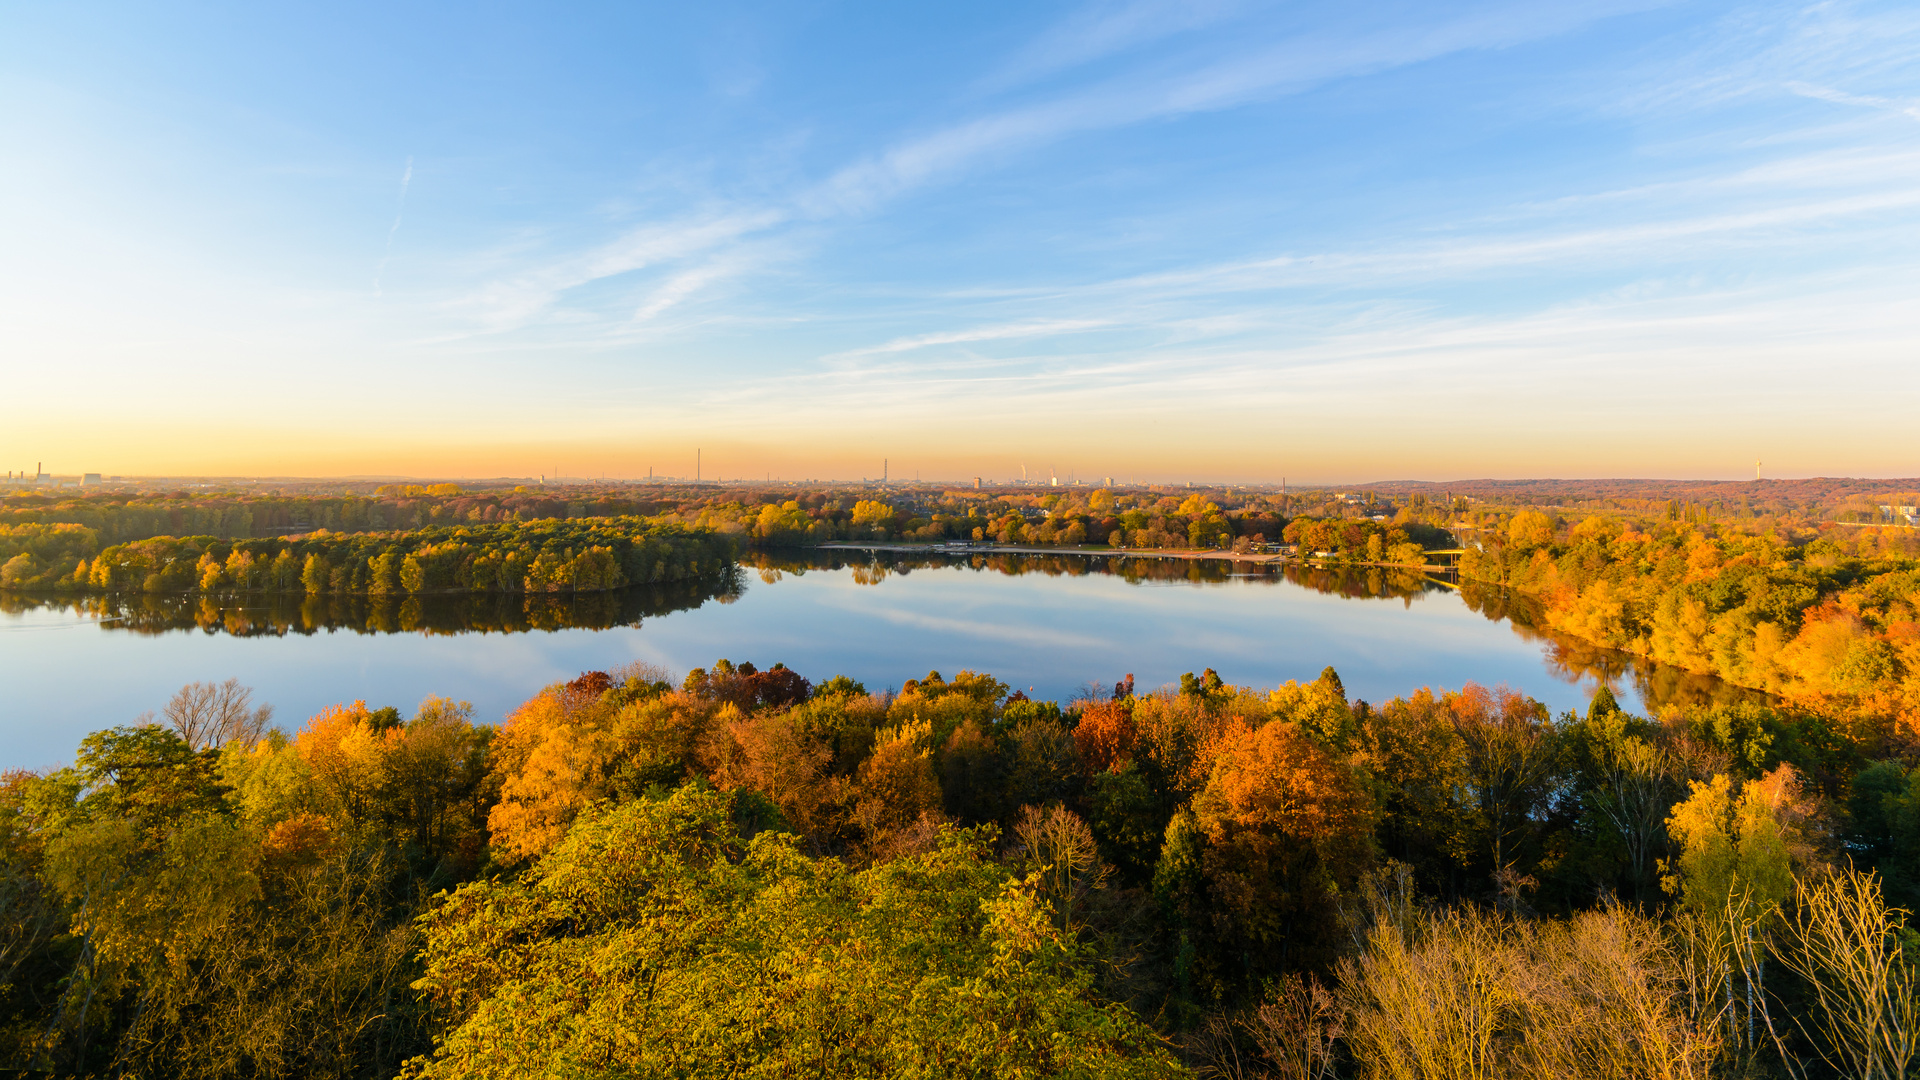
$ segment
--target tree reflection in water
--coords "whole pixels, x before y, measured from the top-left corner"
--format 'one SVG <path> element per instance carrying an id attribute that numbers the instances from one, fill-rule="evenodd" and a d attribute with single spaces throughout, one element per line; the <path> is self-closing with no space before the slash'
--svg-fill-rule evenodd
<path id="1" fill-rule="evenodd" d="M 904 575 L 917 569 L 956 568 L 1010 575 L 1082 576 L 1099 573 L 1115 575 L 1133 584 L 1169 583 L 1222 584 L 1237 580 L 1284 582 L 1326 593 L 1348 597 L 1410 600 L 1427 592 L 1445 589 L 1447 585 L 1417 571 L 1372 567 L 1309 566 L 1296 563 L 1239 563 L 1223 559 L 1193 560 L 1117 555 L 1097 552 L 1056 554 L 904 552 L 839 549 L 828 551 L 752 552 L 742 564 L 757 571 L 762 580 L 771 583 L 788 574 L 802 575 L 809 570 L 850 570 L 859 584 L 879 584 L 891 575 Z"/>
<path id="2" fill-rule="evenodd" d="M 751 552 L 739 567 L 719 578 L 578 594 L 472 594 L 399 596 L 246 594 L 212 596 L 144 593 L 70 596 L 0 594 L 0 613 L 66 609 L 99 620 L 104 627 L 151 635 L 193 629 L 242 637 L 306 634 L 345 629 L 359 633 L 508 633 L 635 626 L 645 618 L 736 600 L 747 586 L 746 569 L 768 584 L 811 571 L 850 571 L 857 584 L 872 585 L 922 569 L 953 568 L 1005 575 L 1079 576 L 1108 573 L 1136 585 L 1288 584 L 1350 599 L 1411 602 L 1426 593 L 1457 590 L 1467 607 L 1541 647 L 1552 674 L 1568 683 L 1601 682 L 1617 689 L 1629 679 L 1648 709 L 1768 699 L 1762 693 L 1543 629 L 1538 602 L 1522 594 L 1472 581 L 1456 583 L 1417 572 L 1392 568 L 1170 559 L 1108 554 L 923 553 L 840 550 Z"/>
<path id="3" fill-rule="evenodd" d="M 1631 653 L 1603 647 L 1544 628 L 1543 608 L 1536 599 L 1498 586 L 1469 580 L 1459 588 L 1465 605 L 1492 621 L 1507 623 L 1520 638 L 1540 644 L 1552 674 L 1568 682 L 1587 680 L 1603 683 L 1616 690 L 1629 678 L 1649 712 L 1658 712 L 1668 706 L 1686 707 L 1744 702 L 1766 702 L 1772 699 L 1763 692 L 1734 685 L 1709 674 L 1692 672 Z"/>
<path id="4" fill-rule="evenodd" d="M 143 593 L 67 596 L 0 594 L 0 611 L 68 610 L 97 619 L 104 627 L 148 635 L 192 629 L 243 637 L 305 635 L 342 629 L 360 633 L 509 633 L 571 629 L 599 629 L 638 625 L 643 619 L 700 607 L 709 600 L 728 604 L 739 596 L 743 584 L 736 568 L 707 581 L 687 581 L 577 594 L 426 594 L 406 596 L 247 594 L 217 596 Z"/>
<path id="5" fill-rule="evenodd" d="M 1458 591 L 1467 607 L 1493 621 L 1506 623 L 1521 639 L 1540 645 L 1551 674 L 1568 683 L 1604 683 L 1616 691 L 1629 679 L 1651 713 L 1668 707 L 1768 701 L 1769 695 L 1622 651 L 1608 649 L 1546 629 L 1537 600 L 1496 586 L 1392 568 L 1288 563 L 1244 563 L 1221 559 L 1187 560 L 1105 554 L 915 553 L 842 549 L 838 551 L 751 553 L 745 562 L 768 583 L 812 569 L 837 570 L 852 568 L 854 581 L 871 586 L 916 569 L 958 567 L 1013 576 L 1032 573 L 1065 577 L 1108 572 L 1135 584 L 1223 584 L 1233 581 L 1284 583 L 1350 599 L 1400 600 L 1404 605 L 1429 592 Z"/>

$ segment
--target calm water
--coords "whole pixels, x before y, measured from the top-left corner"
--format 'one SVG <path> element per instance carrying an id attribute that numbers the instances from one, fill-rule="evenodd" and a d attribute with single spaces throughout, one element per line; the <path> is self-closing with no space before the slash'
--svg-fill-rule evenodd
<path id="1" fill-rule="evenodd" d="M 1603 676 L 1634 704 L 1721 694 L 1708 682 L 1614 654 L 1557 643 L 1526 629 L 1526 611 L 1507 612 L 1498 593 L 1466 594 L 1414 575 L 1342 574 L 1212 563 L 1008 556 L 953 559 L 841 553 L 836 557 L 756 560 L 729 581 L 550 601 L 520 598 L 387 602 L 280 598 L 225 605 L 185 598 L 56 600 L 10 596 L 0 602 L 0 768 L 47 766 L 67 761 L 82 735 L 158 709 L 184 681 L 240 678 L 289 730 L 327 704 L 358 699 L 410 709 L 429 694 L 470 700 L 481 718 L 497 720 L 545 684 L 642 659 L 681 673 L 723 657 L 767 667 L 778 660 L 814 679 L 846 673 L 878 691 L 930 671 L 983 670 L 1036 697 L 1062 699 L 1133 672 L 1141 689 L 1211 666 L 1230 682 L 1264 687 L 1336 667 L 1350 695 L 1379 702 L 1426 685 L 1506 684 L 1561 710 L 1581 707 Z"/>

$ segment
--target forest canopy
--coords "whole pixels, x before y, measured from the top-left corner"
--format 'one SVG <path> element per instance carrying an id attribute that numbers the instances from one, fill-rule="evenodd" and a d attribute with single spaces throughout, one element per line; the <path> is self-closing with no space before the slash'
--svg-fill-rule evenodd
<path id="1" fill-rule="evenodd" d="M 1777 531 L 1754 532 L 1722 522 L 1684 521 L 1680 515 L 1653 521 L 1591 516 L 1576 522 L 1531 509 L 1489 520 L 1461 562 L 1461 574 L 1513 590 L 1537 600 L 1541 611 L 1531 621 L 1543 629 L 1794 700 L 1809 708 L 1827 709 L 1839 723 L 1882 728 L 1920 721 L 1920 563 L 1908 529 L 1827 531 L 1805 539 Z"/>
<path id="2" fill-rule="evenodd" d="M 1920 901 L 1920 775 L 1910 729 L 1872 735 L 1779 703 L 1702 706 L 1637 717 L 1602 690 L 1583 713 L 1558 715 L 1508 690 L 1421 688 L 1380 704 L 1349 698 L 1337 674 L 1256 690 L 1206 669 L 1151 692 L 1130 678 L 1067 702 L 1031 700 L 984 672 L 925 673 L 893 692 L 726 658 L 684 675 L 638 666 L 549 685 L 494 728 L 454 699 L 430 698 L 411 714 L 349 701 L 280 732 L 238 685 L 183 687 L 164 718 L 89 735 L 68 768 L 6 775 L 0 794 L 7 936 L 0 943 L 0 1057 L 11 1066 L 72 1075 L 240 1076 L 829 1075 L 1456 1075 L 1618 1076 L 1811 1075 L 1898 1075 L 1911 1058 L 1915 980 L 1903 910 Z"/>
<path id="3" fill-rule="evenodd" d="M 0 526 L 0 588 L 218 594 L 224 592 L 335 594 L 600 592 L 629 586 L 715 576 L 731 565 L 739 550 L 734 540 L 710 531 L 627 518 L 613 518 L 425 528 L 395 533 L 334 533 L 323 530 L 297 537 L 225 541 L 212 536 L 156 537 L 99 548 L 97 531 L 73 524 Z"/>

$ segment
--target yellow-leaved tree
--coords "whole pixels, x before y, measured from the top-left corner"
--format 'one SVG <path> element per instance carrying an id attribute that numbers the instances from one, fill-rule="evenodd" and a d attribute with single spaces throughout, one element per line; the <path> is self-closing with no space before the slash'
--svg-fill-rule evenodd
<path id="1" fill-rule="evenodd" d="M 411 1079 L 546 1076 L 978 1076 L 1175 1077 L 1182 1073 L 1161 1039 L 1124 1006 L 1101 1002 L 1074 943 L 1059 927 L 1031 883 L 1017 881 L 993 855 L 989 834 L 940 828 L 925 849 L 858 873 L 836 859 L 807 857 L 794 836 L 762 831 L 749 840 L 736 829 L 737 796 L 689 783 L 668 795 L 593 808 L 579 818 L 562 842 L 521 876 L 466 884 L 426 917 L 420 988 L 433 999 L 442 1024 L 434 1055 L 415 1059 L 402 1074 Z"/>
<path id="2" fill-rule="evenodd" d="M 1804 790 L 1801 778 L 1791 765 L 1784 763 L 1757 779 L 1739 783 L 1724 774 L 1691 785 L 1691 794 L 1667 818 L 1667 830 L 1677 854 L 1661 863 L 1663 886 L 1682 901 L 1681 930 L 1711 982 L 1708 1007 L 1724 1018 L 1730 1043 L 1737 1049 L 1751 1052 L 1768 1020 L 1764 988 L 1765 963 L 1762 925 L 1775 916 L 1795 885 L 1795 869 L 1820 862 L 1821 834 L 1814 801 Z"/>
<path id="3" fill-rule="evenodd" d="M 670 784 L 683 778 L 694 766 L 722 704 L 705 696 L 669 692 L 658 671 L 637 670 L 595 683 L 585 676 L 571 683 L 549 687 L 514 711 L 497 737 L 492 758 L 493 779 L 499 786 L 499 800 L 492 808 L 487 821 L 496 855 L 512 862 L 533 858 L 557 845 L 578 813 L 595 801 L 619 795 L 634 795 L 654 784 Z"/>

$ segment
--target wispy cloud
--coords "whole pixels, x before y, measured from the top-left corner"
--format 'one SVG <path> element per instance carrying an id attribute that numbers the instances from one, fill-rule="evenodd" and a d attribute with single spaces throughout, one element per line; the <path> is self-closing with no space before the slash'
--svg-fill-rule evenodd
<path id="1" fill-rule="evenodd" d="M 1920 101 L 1910 100 L 1896 100 L 1877 96 L 1850 94 L 1837 90 L 1794 81 L 1786 84 L 1788 89 L 1801 96 L 1834 103 L 1894 112 L 1915 119 L 1920 119 Z"/>
<path id="2" fill-rule="evenodd" d="M 1110 324 L 1100 320 L 1040 319 L 1000 325 L 974 327 L 966 330 L 930 333 L 896 338 L 877 345 L 834 354 L 827 359 L 898 353 L 938 346 L 1068 334 L 1097 329 Z"/>
<path id="3" fill-rule="evenodd" d="M 983 90 L 997 91 L 1039 79 L 1185 32 L 1216 24 L 1241 12 L 1246 5 L 1236 0 L 1132 0 L 1128 2 L 1096 2 L 1084 6 L 1036 37 L 980 82 Z"/>
<path id="4" fill-rule="evenodd" d="M 864 212 L 915 187 L 950 176 L 987 158 L 1041 145 L 1072 135 L 1191 114 L 1232 108 L 1280 95 L 1301 92 L 1334 80 L 1376 73 L 1464 51 L 1500 49 L 1561 34 L 1620 13 L 1659 6 L 1663 0 L 1619 0 L 1583 5 L 1497 5 L 1424 24 L 1412 20 L 1383 26 L 1299 34 L 1244 46 L 1167 73 L 1134 72 L 1049 100 L 968 119 L 902 142 L 843 168 L 799 202 L 815 215 Z"/>
<path id="5" fill-rule="evenodd" d="M 1697 35 L 1695 46 L 1672 55 L 1656 51 L 1620 86 L 1607 86 L 1593 103 L 1599 110 L 1647 115 L 1716 109 L 1736 100 L 1761 101 L 1777 98 L 1782 88 L 1801 96 L 1819 97 L 1802 91 L 1839 84 L 1906 83 L 1920 39 L 1920 17 L 1910 5 L 1861 3 L 1856 0 L 1826 0 L 1816 3 L 1739 4 L 1714 21 L 1711 33 Z"/>
<path id="6" fill-rule="evenodd" d="M 1418 297 L 1363 299 L 1369 290 L 1456 286 L 1464 280 L 1547 271 L 1567 275 L 1724 253 L 1791 251 L 1802 233 L 1851 229 L 1920 207 L 1913 151 L 1856 149 L 1745 164 L 1690 177 L 1479 211 L 1477 220 L 1437 221 L 1393 238 L 1158 269 L 1105 281 L 944 290 L 914 314 L 965 327 L 892 336 L 871 345 L 812 353 L 815 367 L 796 379 L 847 380 L 902 370 L 886 359 L 954 345 L 961 357 L 914 358 L 912 386 L 970 386 L 995 395 L 1011 383 L 1110 379 L 1134 388 L 1196 377 L 1184 364 L 1209 365 L 1265 334 L 1290 333 L 1323 317 L 1349 321 L 1344 328 L 1309 331 L 1356 341 L 1434 305 Z M 620 314 L 592 314 L 605 290 L 584 297 L 583 333 L 603 341 L 628 340 L 721 282 L 766 269 L 772 240 L 825 233 L 835 220 L 874 214 L 907 194 L 1076 134 L 1219 110 L 1468 51 L 1502 49 L 1572 31 L 1613 15 L 1657 5 L 1650 0 L 1606 4 L 1494 4 L 1441 15 L 1241 39 L 1207 57 L 1183 56 L 1019 104 L 962 117 L 858 158 L 788 195 L 634 228 L 599 247 L 490 282 L 471 299 L 486 331 L 517 329 L 554 315 L 574 289 L 646 270 L 619 291 Z M 1232 3 L 1193 8 L 1144 2 L 1092 5 L 1040 37 L 986 79 L 992 89 L 1034 82 L 1238 14 Z M 1053 346 L 1049 340 L 1109 329 L 1134 330 L 1132 358 Z M 1799 83 L 1794 92 L 1851 105 L 1907 109 L 1895 99 L 1839 94 Z M 1303 299 L 1288 306 L 1250 297 L 1290 291 Z M 1340 289 L 1356 294 L 1334 303 L 1325 296 Z M 1152 347 L 1171 351 L 1150 360 L 1139 353 Z M 1420 315 L 1427 332 L 1443 325 Z"/>
<path id="7" fill-rule="evenodd" d="M 561 295 L 590 282 L 709 253 L 746 236 L 806 223 L 873 213 L 904 194 L 964 173 L 996 158 L 1049 144 L 1073 135 L 1236 106 L 1338 79 L 1424 61 L 1463 50 L 1500 48 L 1560 33 L 1615 13 L 1646 6 L 1649 0 L 1618 0 L 1610 5 L 1498 5 L 1430 22 L 1288 36 L 1239 46 L 1162 72 L 1134 72 L 1036 101 L 963 118 L 851 162 L 789 197 L 675 222 L 642 226 L 579 257 L 567 259 L 482 286 L 467 302 L 488 332 L 518 329 L 548 313 Z M 1089 9 L 1041 37 L 1005 70 L 1030 76 L 1071 67 L 1152 39 L 1230 17 L 1233 4 L 1185 5 L 1143 2 Z M 680 285 L 714 280 L 719 274 L 688 270 Z M 693 290 L 672 294 L 670 305 L 682 302 Z M 648 313 L 655 300 L 647 298 L 635 310 Z"/>
<path id="8" fill-rule="evenodd" d="M 1730 212 L 1687 215 L 1668 220 L 1641 221 L 1600 228 L 1572 228 L 1511 237 L 1471 237 L 1372 251 L 1333 251 L 1292 255 L 1140 276 L 1103 286 L 1110 289 L 1195 292 L 1254 291 L 1289 287 L 1375 285 L 1457 279 L 1459 275 L 1514 270 L 1543 264 L 1592 265 L 1591 260 L 1625 256 L 1642 265 L 1666 257 L 1702 257 L 1705 244 L 1731 249 L 1779 247 L 1779 230 L 1824 224 L 1847 218 L 1874 218 L 1883 213 L 1920 207 L 1920 188 L 1886 190 Z"/>
<path id="9" fill-rule="evenodd" d="M 652 291 L 635 311 L 631 320 L 634 324 L 647 322 L 684 301 L 709 284 L 729 274 L 729 267 L 725 262 L 717 260 L 672 275 Z"/>
<path id="10" fill-rule="evenodd" d="M 1102 425 L 1202 412 L 1213 417 L 1269 414 L 1277 437 L 1291 430 L 1326 426 L 1314 418 L 1368 414 L 1380 422 L 1412 421 L 1448 402 L 1470 402 L 1480 416 L 1508 405 L 1539 416 L 1639 410 L 1629 422 L 1638 428 L 1717 400 L 1721 408 L 1793 384 L 1809 416 L 1846 400 L 1859 385 L 1912 386 L 1903 372 L 1920 332 L 1920 307 L 1905 299 L 1920 282 L 1920 261 L 1768 285 L 1712 286 L 1690 281 L 1651 281 L 1513 315 L 1466 315 L 1442 309 L 1372 304 L 1272 304 L 1265 323 L 1253 332 L 1172 347 L 1141 345 L 1137 337 L 1108 351 L 1005 357 L 981 370 L 900 364 L 876 379 L 872 369 L 812 371 L 714 390 L 705 405 L 720 413 L 758 414 L 763 403 L 778 401 L 806 416 L 813 401 L 910 425 L 989 417 L 1012 430 L 1061 416 L 1099 417 Z M 1803 378 L 1808 347 L 1845 360 L 1847 376 L 1816 387 Z M 1570 389 L 1592 382 L 1590 400 L 1566 400 Z M 1195 428 L 1202 442 L 1215 435 Z"/>
<path id="11" fill-rule="evenodd" d="M 1042 416 L 1063 408 L 1109 416 L 1225 404 L 1297 409 L 1306 398 L 1352 408 L 1355 386 L 1457 388 L 1496 376 L 1513 391 L 1547 381 L 1523 371 L 1577 373 L 1587 366 L 1646 375 L 1648 393 L 1677 390 L 1656 412 L 1698 401 L 1688 373 L 1739 370 L 1754 378 L 1788 378 L 1806 349 L 1858 357 L 1864 371 L 1889 373 L 1886 363 L 1920 340 L 1920 308 L 1899 296 L 1920 284 L 1920 260 L 1892 238 L 1920 226 L 1920 150 L 1891 145 L 1846 147 L 1726 167 L 1671 182 L 1598 189 L 1465 223 L 1436 222 L 1421 235 L 1385 237 L 1379 242 L 1193 265 L 1107 279 L 944 293 L 948 318 L 964 310 L 977 320 L 971 329 L 900 336 L 824 356 L 827 367 L 796 376 L 776 391 L 798 401 L 812 393 L 883 412 L 933 416 L 974 408 Z M 1480 314 L 1443 298 L 1469 281 L 1514 281 L 1507 314 Z M 963 360 L 866 363 L 950 343 L 972 345 Z M 1612 387 L 1603 398 L 1640 400 L 1628 387 Z M 1758 268 L 1793 265 L 1785 277 Z"/>
<path id="12" fill-rule="evenodd" d="M 1056 648 L 1111 649 L 1115 643 L 1105 639 L 1062 629 L 1017 626 L 925 614 L 919 612 L 873 606 L 868 602 L 857 609 L 884 622 L 1010 644 Z M 844 610 L 856 610 L 850 605 L 839 605 Z"/>
<path id="13" fill-rule="evenodd" d="M 458 302 L 458 306 L 472 312 L 488 333 L 520 329 L 550 311 L 565 294 L 584 285 L 710 253 L 783 222 L 787 214 L 777 209 L 728 209 L 673 222 L 650 224 L 636 228 L 580 255 L 548 263 L 518 275 L 493 281 Z M 711 267 L 678 274 L 679 283 L 639 305 L 625 322 L 648 318 L 683 300 L 702 285 L 722 275 Z"/>
<path id="14" fill-rule="evenodd" d="M 406 197 L 412 174 L 413 159 L 410 155 L 406 161 L 400 181 L 395 216 L 387 237 L 382 256 L 373 279 L 373 287 L 376 294 L 380 293 L 383 274 L 390 258 L 394 240 L 402 223 Z"/>

